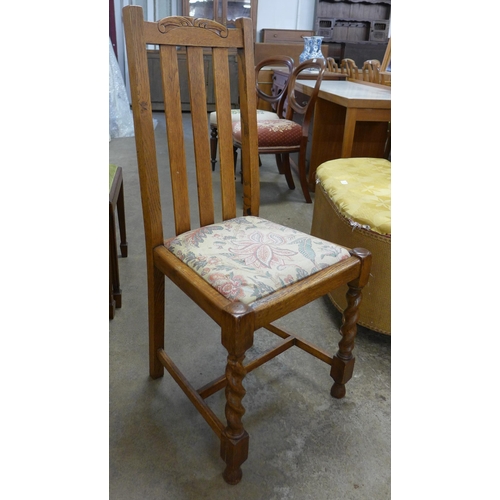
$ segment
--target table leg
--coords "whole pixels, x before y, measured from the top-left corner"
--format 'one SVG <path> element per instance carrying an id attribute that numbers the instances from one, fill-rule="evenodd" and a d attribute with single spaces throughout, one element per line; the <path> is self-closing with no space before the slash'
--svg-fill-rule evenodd
<path id="1" fill-rule="evenodd" d="M 354 139 L 354 135 L 356 126 L 357 118 L 357 109 L 353 108 L 347 108 L 346 112 L 344 130 L 342 145 L 342 149 L 341 158 L 349 158 L 352 156 L 352 152 Z"/>

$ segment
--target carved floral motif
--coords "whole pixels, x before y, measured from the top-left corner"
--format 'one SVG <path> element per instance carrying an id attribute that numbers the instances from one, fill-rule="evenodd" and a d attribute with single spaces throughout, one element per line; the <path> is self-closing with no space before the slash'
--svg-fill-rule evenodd
<path id="1" fill-rule="evenodd" d="M 211 31 L 222 38 L 226 38 L 228 35 L 228 31 L 227 27 L 211 19 L 188 17 L 190 16 L 171 16 L 158 21 L 158 28 L 161 33 L 166 33 L 176 28 L 191 27 L 202 28 Z"/>

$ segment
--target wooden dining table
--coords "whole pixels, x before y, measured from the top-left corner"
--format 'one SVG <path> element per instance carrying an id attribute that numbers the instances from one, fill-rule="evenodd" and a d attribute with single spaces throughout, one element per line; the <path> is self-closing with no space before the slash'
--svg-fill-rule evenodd
<path id="1" fill-rule="evenodd" d="M 391 114 L 391 87 L 349 80 L 347 81 L 322 81 L 314 112 L 308 180 L 310 190 L 314 192 L 316 168 L 323 162 L 337 158 L 364 157 L 382 158 L 386 156 L 386 152 Z M 296 80 L 296 90 L 310 96 L 315 82 L 310 80 Z"/>

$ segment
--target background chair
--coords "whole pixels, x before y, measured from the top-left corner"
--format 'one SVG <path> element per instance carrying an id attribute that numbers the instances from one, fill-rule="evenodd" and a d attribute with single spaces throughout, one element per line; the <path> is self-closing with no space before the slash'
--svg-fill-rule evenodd
<path id="1" fill-rule="evenodd" d="M 345 248 L 277 224 L 259 217 L 259 171 L 253 38 L 253 28 L 250 18 L 237 19 L 234 30 L 210 20 L 185 17 L 167 17 L 156 23 L 144 22 L 141 6 L 126 6 L 123 11 L 130 79 L 137 155 L 145 231 L 148 286 L 150 377 L 162 378 L 165 368 L 186 394 L 220 440 L 220 455 L 227 465 L 222 476 L 230 484 L 237 484 L 242 478 L 241 466 L 248 456 L 249 437 L 243 425 L 245 387 L 242 382 L 248 373 L 294 345 L 328 364 L 334 382 L 330 392 L 334 398 L 345 396 L 345 385 L 352 375 L 354 361 L 353 350 L 356 331 L 356 319 L 362 288 L 367 283 L 372 256 L 366 250 Z M 164 349 L 165 304 L 165 276 L 221 327 L 221 341 L 228 355 L 224 374 L 196 391 Z M 349 289 L 338 352 L 333 356 L 277 326 L 276 320 L 346 283 Z M 165 109 L 175 234 L 165 241 L 163 231 L 156 144 L 162 135 L 155 136 L 153 122 L 147 56 L 148 44 L 159 45 L 163 86 L 170 103 Z M 229 52 L 238 50 L 239 83 L 242 135 L 241 147 L 244 176 L 242 217 L 236 217 L 237 206 L 232 145 L 232 126 L 229 91 Z M 206 117 L 207 113 L 203 52 L 212 49 L 220 157 L 220 192 L 213 185 Z M 185 149 L 177 54 L 179 46 L 186 46 L 194 154 L 187 156 Z M 244 364 L 245 353 L 254 343 L 254 331 L 264 328 L 279 336 L 280 342 L 262 356 Z M 199 226 L 191 227 L 188 176 L 196 174 Z M 220 389 L 225 389 L 225 424 L 220 420 L 205 400 Z M 216 219 L 213 193 L 221 194 L 221 216 Z M 204 332 L 200 332 L 200 342 L 210 343 Z M 186 157 L 194 158 L 194 166 L 187 166 Z"/>
<path id="2" fill-rule="evenodd" d="M 289 188 L 295 190 L 295 185 L 292 177 L 290 165 L 290 153 L 298 153 L 298 161 L 297 165 L 299 178 L 306 203 L 312 203 L 307 181 L 306 162 L 307 145 L 309 136 L 309 128 L 315 103 L 326 67 L 323 59 L 312 59 L 303 62 L 295 68 L 289 80 L 288 87 L 282 94 L 282 102 L 287 102 L 286 113 L 286 118 L 278 120 L 263 120 L 258 122 L 258 144 L 259 154 L 275 154 L 279 172 L 285 175 Z M 313 92 L 306 102 L 299 102 L 295 89 L 295 81 L 299 78 L 301 73 L 309 70 L 317 70 L 318 74 Z M 237 150 L 241 148 L 242 140 L 242 128 L 240 122 L 234 122 L 233 127 L 233 133 L 235 153 L 235 164 L 237 157 Z M 293 120 L 297 114 L 301 120 L 300 124 Z"/>
<path id="3" fill-rule="evenodd" d="M 123 183 L 122 168 L 115 165 L 109 165 L 109 268 L 110 290 L 109 319 L 114 319 L 115 308 L 120 308 L 122 304 L 118 264 L 118 254 L 117 250 L 115 212 L 117 211 L 120 236 L 120 249 L 122 257 L 127 257 L 128 253 L 128 245 L 126 239 L 126 231 L 124 205 Z"/>
<path id="4" fill-rule="evenodd" d="M 271 104 L 276 111 L 275 112 L 257 109 L 257 120 L 276 120 L 283 117 L 283 101 L 280 99 L 281 95 L 273 95 L 265 92 L 259 82 L 259 74 L 262 68 L 269 66 L 285 66 L 291 76 L 294 66 L 293 58 L 283 55 L 261 61 L 255 68 L 256 80 L 256 91 L 259 98 Z M 211 154 L 212 170 L 214 171 L 216 162 L 218 134 L 217 125 L 217 112 L 215 111 L 210 113 L 209 120 L 211 131 L 210 139 L 211 145 Z M 240 109 L 233 109 L 231 112 L 233 122 L 240 120 Z"/>
<path id="5" fill-rule="evenodd" d="M 326 58 L 327 66 L 327 71 L 329 72 L 333 72 L 335 73 L 340 72 L 338 65 L 333 57 L 328 57 Z"/>
<path id="6" fill-rule="evenodd" d="M 373 60 L 368 60 L 363 63 L 362 72 L 363 80 L 372 83 L 381 83 L 380 76 L 380 61 L 375 59 Z"/>
<path id="7" fill-rule="evenodd" d="M 350 79 L 355 79 L 353 80 L 359 79 L 359 70 L 354 60 L 349 58 L 345 58 L 343 59 L 342 59 L 340 68 L 341 72 L 347 74 L 347 78 Z"/>

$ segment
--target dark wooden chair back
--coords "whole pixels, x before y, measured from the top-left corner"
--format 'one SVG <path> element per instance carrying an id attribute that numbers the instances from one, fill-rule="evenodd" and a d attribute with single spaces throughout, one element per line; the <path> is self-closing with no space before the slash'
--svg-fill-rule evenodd
<path id="1" fill-rule="evenodd" d="M 282 99 L 288 86 L 289 78 L 286 82 L 284 87 L 281 92 L 275 95 L 265 92 L 259 82 L 259 73 L 264 67 L 283 66 L 287 68 L 289 75 L 293 74 L 294 68 L 294 61 L 291 57 L 283 55 L 284 56 L 278 56 L 264 60 L 257 64 L 255 70 L 257 97 L 269 103 L 275 110 L 279 117 L 283 117 L 284 98 Z"/>
<path id="2" fill-rule="evenodd" d="M 307 138 L 313 111 L 326 68 L 324 59 L 315 58 L 303 62 L 296 67 L 288 82 L 288 86 L 284 93 L 284 97 L 287 101 L 286 115 L 286 119 L 293 120 L 295 114 L 303 115 L 302 128 L 303 126 L 303 137 Z M 311 70 L 316 76 L 315 85 L 309 99 L 304 100 L 302 95 L 299 99 L 295 86 L 295 82 L 301 79 L 301 75 L 305 72 L 310 74 Z"/>

